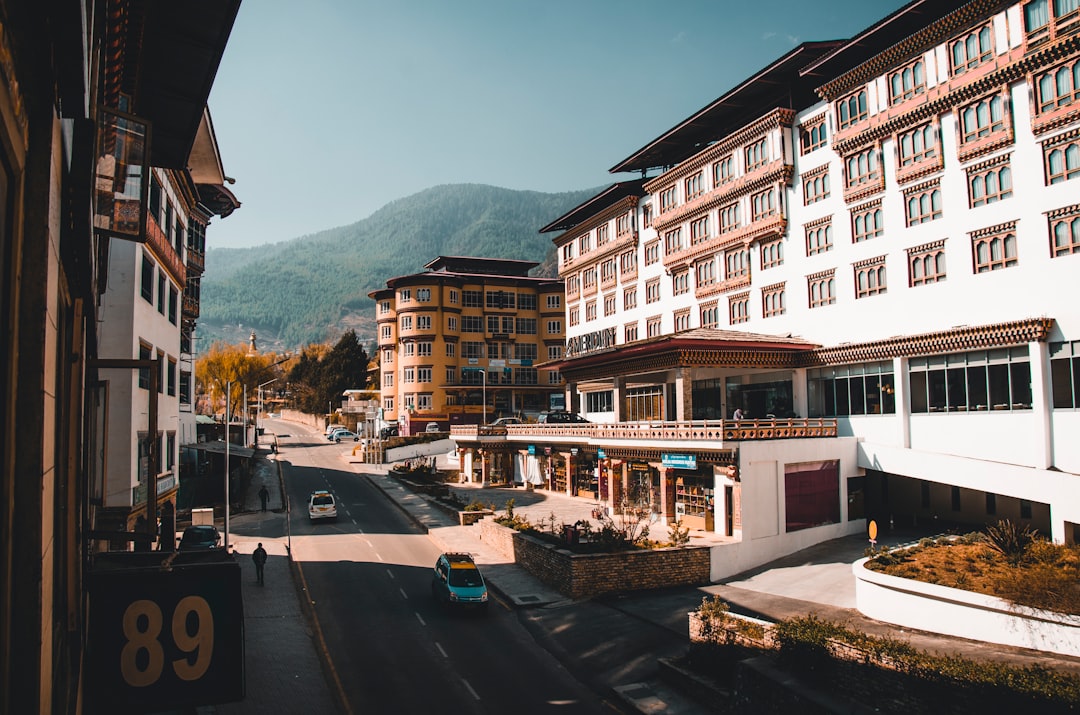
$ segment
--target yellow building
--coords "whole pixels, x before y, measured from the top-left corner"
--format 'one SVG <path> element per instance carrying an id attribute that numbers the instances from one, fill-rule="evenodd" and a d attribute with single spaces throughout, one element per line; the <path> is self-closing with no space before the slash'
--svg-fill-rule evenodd
<path id="1" fill-rule="evenodd" d="M 535 278 L 527 275 L 537 262 L 506 259 L 441 256 L 425 265 L 425 272 L 389 279 L 386 288 L 368 293 L 376 302 L 381 395 L 384 424 L 399 424 L 402 434 L 422 432 L 434 421 L 442 432 L 457 424 L 481 424 L 504 416 L 533 417 L 541 411 L 563 408 L 564 382 L 557 370 L 537 369 L 536 364 L 562 358 L 565 331 L 563 280 L 554 278 Z"/>

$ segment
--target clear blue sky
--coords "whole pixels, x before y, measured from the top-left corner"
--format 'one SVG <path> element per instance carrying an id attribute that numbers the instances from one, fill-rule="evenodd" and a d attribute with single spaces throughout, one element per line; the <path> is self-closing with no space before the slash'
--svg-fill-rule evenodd
<path id="1" fill-rule="evenodd" d="M 607 169 L 801 42 L 847 38 L 905 4 L 900 0 L 775 0 L 752 3 L 731 1 L 491 0 L 243 0 L 209 102 L 225 169 L 243 206 L 228 219 L 215 221 L 207 235 L 209 247 L 246 247 L 282 241 L 364 219 L 386 203 L 443 183 L 482 183 L 514 189 L 560 192 L 599 186 L 633 177 L 609 174 Z"/>

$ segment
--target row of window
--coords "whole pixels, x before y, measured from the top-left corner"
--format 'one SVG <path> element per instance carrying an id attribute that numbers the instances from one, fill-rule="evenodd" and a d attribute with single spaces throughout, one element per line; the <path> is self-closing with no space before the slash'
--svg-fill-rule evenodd
<path id="1" fill-rule="evenodd" d="M 480 374 L 475 368 L 446 366 L 444 375 L 445 385 L 489 385 L 539 385 L 539 371 L 532 367 L 508 367 L 500 368 L 488 367 Z M 401 380 L 402 384 L 433 383 L 434 368 L 430 366 L 420 366 L 418 367 L 406 367 L 401 370 Z M 557 371 L 547 371 L 547 384 L 556 385 L 562 383 L 562 375 Z M 395 372 L 383 372 L 383 387 L 389 389 L 394 387 Z"/>
<path id="2" fill-rule="evenodd" d="M 447 303 L 453 305 L 461 304 L 465 307 L 478 307 L 495 309 L 537 310 L 538 298 L 535 293 L 504 291 L 463 290 L 449 289 L 447 293 Z M 408 303 L 415 299 L 418 302 L 431 302 L 433 292 L 428 288 L 413 289 L 405 288 L 397 291 L 397 303 Z M 562 308 L 562 297 L 557 294 L 546 294 L 545 299 L 546 309 L 550 310 Z M 379 314 L 388 314 L 393 308 L 389 300 L 379 301 Z"/>
<path id="3" fill-rule="evenodd" d="M 973 272 L 982 273 L 1018 265 L 1015 222 L 994 227 L 993 231 L 977 232 L 971 235 Z M 907 249 L 908 285 L 914 287 L 943 281 L 946 277 L 945 240 L 941 240 Z M 859 299 L 887 292 L 887 275 L 884 255 L 854 264 L 855 298 Z M 1051 220 L 1053 234 L 1052 253 L 1056 257 L 1080 252 L 1080 207 L 1070 215 Z M 835 268 L 807 276 L 808 306 L 813 308 L 834 304 L 837 299 Z M 786 314 L 786 283 L 778 283 L 761 289 L 762 317 Z M 749 293 L 729 296 L 729 324 L 749 322 Z M 700 305 L 700 327 L 716 327 L 719 322 L 715 302 Z M 646 283 L 646 303 L 652 303 L 660 301 L 660 279 L 655 279 Z M 636 288 L 627 288 L 622 295 L 625 310 L 636 307 Z M 625 342 L 637 340 L 637 326 L 626 326 Z M 660 334 L 658 321 L 654 330 L 650 324 L 649 338 Z M 576 325 L 576 309 L 572 309 L 570 325 Z M 690 328 L 688 315 L 685 327 L 680 327 L 676 316 L 676 330 Z M 744 255 L 747 249 L 739 249 Z"/>
<path id="4" fill-rule="evenodd" d="M 1032 409 L 1032 395 L 1029 351 L 1025 346 L 1000 349 L 911 358 L 908 367 L 908 381 L 912 413 L 1003 411 Z M 811 369 L 807 373 L 808 417 L 839 417 L 896 413 L 896 383 L 891 360 L 879 362 Z M 1059 409 L 1080 408 L 1080 341 L 1051 344 L 1050 357 L 1053 407 Z M 585 406 L 588 413 L 612 412 L 614 395 L 612 389 L 585 393 Z M 704 401 L 718 404 L 718 380 L 694 381 L 696 414 L 698 398 L 708 393 L 713 399 Z M 633 392 L 633 402 L 652 405 L 663 393 L 657 386 Z M 639 412 L 660 420 L 661 408 L 656 406 Z M 709 393 L 707 383 L 717 383 Z M 632 420 L 649 418 L 627 417 Z"/>
<path id="5" fill-rule="evenodd" d="M 179 374 L 177 360 L 161 350 L 157 350 L 156 355 L 158 362 L 158 379 L 157 388 L 159 393 L 176 396 Z M 151 383 L 151 368 L 139 368 L 138 373 L 138 387 L 149 391 Z M 139 349 L 139 360 L 149 360 L 154 359 L 155 351 L 150 345 L 141 342 Z M 185 394 L 183 401 L 190 404 L 190 394 Z M 190 373 L 185 373 L 187 385 L 190 386 Z"/>
<path id="6" fill-rule="evenodd" d="M 141 297 L 152 305 L 156 305 L 158 312 L 165 317 L 174 325 L 178 325 L 179 317 L 179 292 L 177 288 L 167 276 L 166 272 L 158 266 L 153 258 L 149 254 L 144 252 L 141 259 L 140 293 Z"/>

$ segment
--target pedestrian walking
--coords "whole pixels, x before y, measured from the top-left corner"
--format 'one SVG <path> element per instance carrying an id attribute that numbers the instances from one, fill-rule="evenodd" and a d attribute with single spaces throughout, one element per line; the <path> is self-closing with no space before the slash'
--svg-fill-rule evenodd
<path id="1" fill-rule="evenodd" d="M 266 512 L 267 510 L 268 501 L 270 496 L 269 492 L 264 483 L 261 487 L 258 493 L 261 503 L 261 511 Z"/>
<path id="2" fill-rule="evenodd" d="M 252 554 L 252 559 L 255 565 L 257 580 L 258 585 L 264 585 L 264 568 L 267 558 L 267 553 L 260 541 Z"/>

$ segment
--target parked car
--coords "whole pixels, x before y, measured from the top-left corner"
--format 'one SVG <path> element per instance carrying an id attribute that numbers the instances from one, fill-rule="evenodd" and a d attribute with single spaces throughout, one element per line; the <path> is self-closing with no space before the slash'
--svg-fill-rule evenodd
<path id="1" fill-rule="evenodd" d="M 399 431 L 397 425 L 391 425 L 382 428 L 379 433 L 380 439 L 387 439 L 391 437 L 395 437 L 399 435 Z"/>
<path id="2" fill-rule="evenodd" d="M 432 596 L 436 601 L 449 606 L 476 607 L 486 612 L 489 600 L 488 592 L 485 581 L 470 554 L 449 552 L 439 556 L 434 568 L 431 589 Z"/>
<path id="3" fill-rule="evenodd" d="M 344 440 L 347 441 L 358 441 L 361 439 L 359 435 L 347 429 L 342 429 L 334 432 L 329 435 L 328 439 L 333 442 L 337 443 Z"/>
<path id="4" fill-rule="evenodd" d="M 565 423 L 589 423 L 589 421 L 576 413 L 561 410 L 559 411 L 543 412 L 538 417 L 538 422 L 550 424 Z"/>
<path id="5" fill-rule="evenodd" d="M 347 429 L 346 425 L 336 424 L 331 424 L 326 427 L 324 433 L 327 437 L 335 431 L 342 429 Z"/>
<path id="6" fill-rule="evenodd" d="M 502 426 L 523 424 L 523 420 L 517 417 L 502 417 L 497 419 L 490 424 L 493 426 Z"/>
<path id="7" fill-rule="evenodd" d="M 186 528 L 183 533 L 178 546 L 178 550 L 183 552 L 206 551 L 218 550 L 221 546 L 221 535 L 218 529 L 212 525 L 193 525 Z"/>
<path id="8" fill-rule="evenodd" d="M 435 422 L 430 422 L 426 424 L 425 433 L 438 433 L 443 431 L 439 423 Z"/>
<path id="9" fill-rule="evenodd" d="M 325 490 L 316 490 L 309 496 L 309 520 L 314 521 L 317 519 L 337 519 L 336 502 L 333 495 L 329 492 Z"/>

